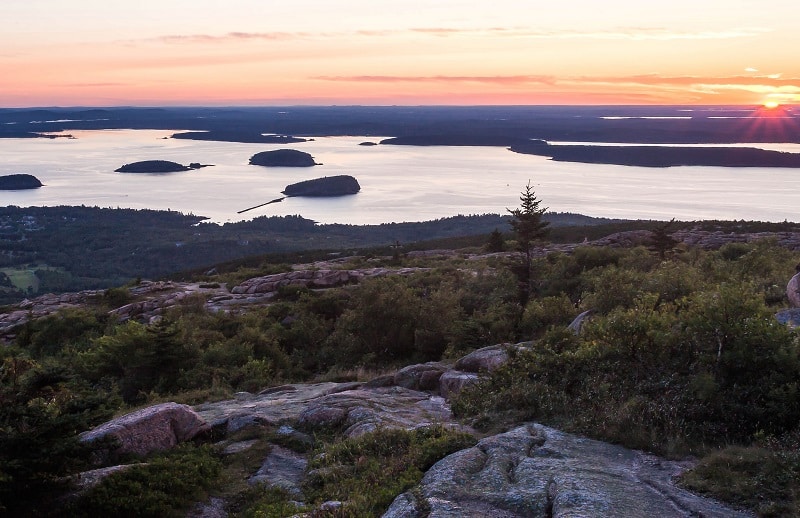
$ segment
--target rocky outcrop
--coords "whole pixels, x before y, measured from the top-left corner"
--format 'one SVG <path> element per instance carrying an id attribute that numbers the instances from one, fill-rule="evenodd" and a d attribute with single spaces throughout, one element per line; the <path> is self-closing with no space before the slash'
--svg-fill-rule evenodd
<path id="1" fill-rule="evenodd" d="M 80 441 L 90 443 L 112 437 L 117 444 L 112 454 L 129 454 L 145 455 L 151 452 L 169 449 L 179 443 L 190 440 L 210 430 L 208 424 L 190 406 L 174 403 L 163 403 L 136 411 L 103 424 L 90 431 L 80 434 Z"/>
<path id="2" fill-rule="evenodd" d="M 354 177 L 347 175 L 338 175 L 336 176 L 326 177 L 303 181 L 286 186 L 282 193 L 291 197 L 335 197 L 355 194 L 360 191 L 360 186 L 358 182 Z"/>
<path id="3" fill-rule="evenodd" d="M 229 291 L 226 285 L 164 281 L 144 281 L 128 290 L 134 302 L 110 310 L 109 314 L 122 321 L 131 319 L 147 323 L 170 309 L 191 300 L 202 300 L 207 311 L 216 312 L 246 306 L 256 307 L 267 304 L 282 286 L 301 286 L 316 289 L 325 289 L 358 282 L 368 278 L 395 275 L 408 275 L 429 270 L 424 268 L 372 268 L 352 270 L 339 270 L 331 268 L 336 262 L 303 265 L 303 269 L 250 279 Z M 30 320 L 46 317 L 68 308 L 95 305 L 103 296 L 105 290 L 86 290 L 80 292 L 60 294 L 48 294 L 32 299 L 26 299 L 0 314 L 0 340 L 12 340 L 16 329 Z"/>
<path id="4" fill-rule="evenodd" d="M 126 164 L 115 170 L 115 172 L 130 173 L 163 173 L 187 171 L 208 166 L 198 163 L 191 163 L 188 167 L 175 162 L 162 160 L 147 160 Z"/>
<path id="5" fill-rule="evenodd" d="M 556 518 L 563 517 L 643 517 L 648 516 L 742 518 L 748 515 L 679 488 L 674 484 L 674 477 L 689 466 L 684 463 L 668 461 L 618 446 L 579 437 L 536 424 L 527 424 L 505 433 L 483 439 L 474 447 L 459 451 L 437 462 L 426 474 L 418 487 L 397 497 L 383 518 L 410 518 L 428 516 L 442 518 L 471 516 Z"/>
<path id="6" fill-rule="evenodd" d="M 13 174 L 7 175 L 0 176 L 0 190 L 24 190 L 35 189 L 43 186 L 39 179 L 32 175 L 26 174 Z"/>
<path id="7" fill-rule="evenodd" d="M 249 485 L 263 484 L 269 487 L 282 489 L 296 498 L 302 497 L 301 485 L 307 465 L 307 459 L 302 455 L 282 447 L 273 445 L 268 455 L 255 475 L 248 479 Z"/>
<path id="8" fill-rule="evenodd" d="M 270 167 L 309 167 L 319 165 L 314 160 L 313 156 L 308 153 L 291 149 L 280 149 L 276 150 L 260 152 L 251 157 L 249 163 L 255 165 Z"/>
<path id="9" fill-rule="evenodd" d="M 327 288 L 359 282 L 366 278 L 378 277 L 390 275 L 409 275 L 429 270 L 422 268 L 402 268 L 398 269 L 376 268 L 351 270 L 312 269 L 281 273 L 260 277 L 252 278 L 231 289 L 231 294 L 254 294 L 274 292 L 284 286 L 302 286 L 310 288 Z"/>
<path id="10" fill-rule="evenodd" d="M 250 426 L 276 426 L 287 425 L 311 431 L 325 429 L 341 429 L 346 437 L 357 436 L 381 427 L 410 428 L 438 423 L 456 425 L 445 399 L 432 394 L 395 386 L 369 388 L 360 383 L 313 383 L 287 385 L 245 398 L 203 404 L 195 407 L 195 411 L 215 429 L 230 431 L 234 428 L 241 429 L 239 424 L 246 423 Z"/>

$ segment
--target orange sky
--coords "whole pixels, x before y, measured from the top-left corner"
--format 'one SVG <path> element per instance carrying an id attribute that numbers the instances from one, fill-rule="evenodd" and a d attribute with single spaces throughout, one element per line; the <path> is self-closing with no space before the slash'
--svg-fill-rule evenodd
<path id="1" fill-rule="evenodd" d="M 295 0 L 287 3 L 262 0 L 142 0 L 127 3 L 95 0 L 4 0 L 0 4 L 0 107 L 26 106 L 360 104 L 757 104 L 770 100 L 800 104 L 799 5 L 796 1 L 759 2 L 753 1 L 675 0 L 668 2 L 621 1 L 469 1 Z"/>

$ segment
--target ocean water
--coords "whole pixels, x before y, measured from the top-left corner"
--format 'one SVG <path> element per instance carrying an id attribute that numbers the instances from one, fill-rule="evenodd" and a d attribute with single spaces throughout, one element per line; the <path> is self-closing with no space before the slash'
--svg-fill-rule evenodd
<path id="1" fill-rule="evenodd" d="M 265 215 L 300 215 L 322 223 L 369 224 L 408 221 L 421 221 L 462 214 L 504 213 L 518 205 L 520 192 L 530 180 L 539 198 L 551 211 L 580 213 L 600 217 L 658 219 L 662 220 L 737 219 L 772 221 L 800 221 L 800 169 L 695 167 L 651 168 L 557 162 L 539 156 L 516 154 L 501 147 L 460 147 L 358 146 L 363 141 L 379 142 L 377 137 L 326 137 L 291 145 L 235 143 L 164 139 L 175 131 L 137 130 L 104 130 L 100 131 L 69 131 L 76 139 L 0 139 L 0 175 L 22 173 L 36 175 L 46 186 L 33 191 L 0 191 L 0 205 L 35 206 L 77 205 L 172 210 L 204 216 L 218 223 L 239 221 Z M 357 178 L 363 189 L 357 195 L 334 198 L 291 198 L 237 215 L 237 211 L 280 197 L 285 185 L 303 180 L 346 173 Z M 249 158 L 257 152 L 288 147 L 311 153 L 321 165 L 309 168 L 269 168 L 248 165 Z M 120 174 L 113 171 L 125 163 L 154 159 L 215 164 L 195 171 L 160 174 Z M 800 153 L 800 144 L 751 144 L 752 146 Z"/>

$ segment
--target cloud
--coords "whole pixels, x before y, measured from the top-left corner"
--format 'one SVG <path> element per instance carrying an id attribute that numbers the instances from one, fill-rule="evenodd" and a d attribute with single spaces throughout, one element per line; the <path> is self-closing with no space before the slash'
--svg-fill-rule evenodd
<path id="1" fill-rule="evenodd" d="M 663 76 L 656 74 L 620 76 L 580 76 L 571 78 L 571 80 L 581 82 L 611 84 L 626 83 L 640 85 L 664 85 L 687 86 L 699 84 L 727 84 L 743 86 L 750 85 L 765 85 L 775 87 L 790 86 L 800 84 L 800 78 L 783 78 L 778 75 L 758 76 L 735 76 L 711 77 L 689 76 Z"/>
<path id="2" fill-rule="evenodd" d="M 505 85 L 522 84 L 578 84 L 691 87 L 697 85 L 729 85 L 736 88 L 759 87 L 778 89 L 783 88 L 797 88 L 800 83 L 800 78 L 785 78 L 773 76 L 738 76 L 716 77 L 681 76 L 663 76 L 655 74 L 646 75 L 618 76 L 569 76 L 559 77 L 547 75 L 470 76 L 447 76 L 443 75 L 423 76 L 373 75 L 335 76 L 316 76 L 309 79 L 336 82 L 372 83 L 458 83 L 469 82 Z"/>
<path id="3" fill-rule="evenodd" d="M 454 82 L 461 83 L 466 82 L 496 84 L 529 84 L 533 83 L 553 85 L 557 82 L 554 76 L 525 75 L 503 76 L 398 76 L 376 75 L 360 75 L 358 76 L 317 76 L 310 79 L 337 82 L 382 83 L 443 83 Z"/>
<path id="4" fill-rule="evenodd" d="M 197 43 L 219 43 L 249 41 L 285 41 L 303 39 L 332 39 L 357 37 L 376 38 L 393 36 L 418 35 L 437 37 L 452 37 L 463 36 L 476 37 L 546 39 L 592 39 L 615 40 L 686 40 L 725 39 L 749 37 L 772 31 L 770 29 L 756 27 L 721 30 L 693 31 L 678 31 L 657 27 L 634 27 L 587 31 L 569 30 L 532 29 L 515 27 L 460 28 L 454 27 L 418 27 L 414 28 L 387 30 L 373 30 L 365 29 L 349 31 L 311 33 L 307 32 L 242 32 L 236 31 L 220 34 L 178 34 L 166 35 L 146 40 L 170 44 Z"/>
<path id="5" fill-rule="evenodd" d="M 221 43 L 233 41 L 261 40 L 274 41 L 280 41 L 297 39 L 309 37 L 310 33 L 296 32 L 265 32 L 261 33 L 241 32 L 229 32 L 229 33 L 218 35 L 202 34 L 180 35 L 167 35 L 156 38 L 155 40 L 165 43 L 171 44 L 188 43 Z"/>

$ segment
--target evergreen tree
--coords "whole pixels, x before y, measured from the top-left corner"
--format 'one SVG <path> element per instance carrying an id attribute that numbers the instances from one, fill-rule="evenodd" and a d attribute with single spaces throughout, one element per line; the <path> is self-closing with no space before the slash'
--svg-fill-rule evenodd
<path id="1" fill-rule="evenodd" d="M 662 261 L 665 259 L 667 252 L 671 251 L 679 242 L 668 233 L 675 220 L 673 219 L 663 225 L 661 225 L 652 230 L 652 234 L 649 240 L 649 248 L 657 253 Z"/>
<path id="2" fill-rule="evenodd" d="M 504 249 L 504 240 L 501 232 L 496 228 L 490 233 L 487 243 L 485 247 L 487 251 L 491 253 L 502 252 Z"/>
<path id="3" fill-rule="evenodd" d="M 519 273 L 521 289 L 521 301 L 523 305 L 526 303 L 531 290 L 532 264 L 531 246 L 535 243 L 544 239 L 549 233 L 548 222 L 543 220 L 543 215 L 548 209 L 540 207 L 541 201 L 537 198 L 529 181 L 520 197 L 520 208 L 507 209 L 511 216 L 510 225 L 516 236 L 518 249 L 525 253 L 525 263 L 520 269 Z"/>

